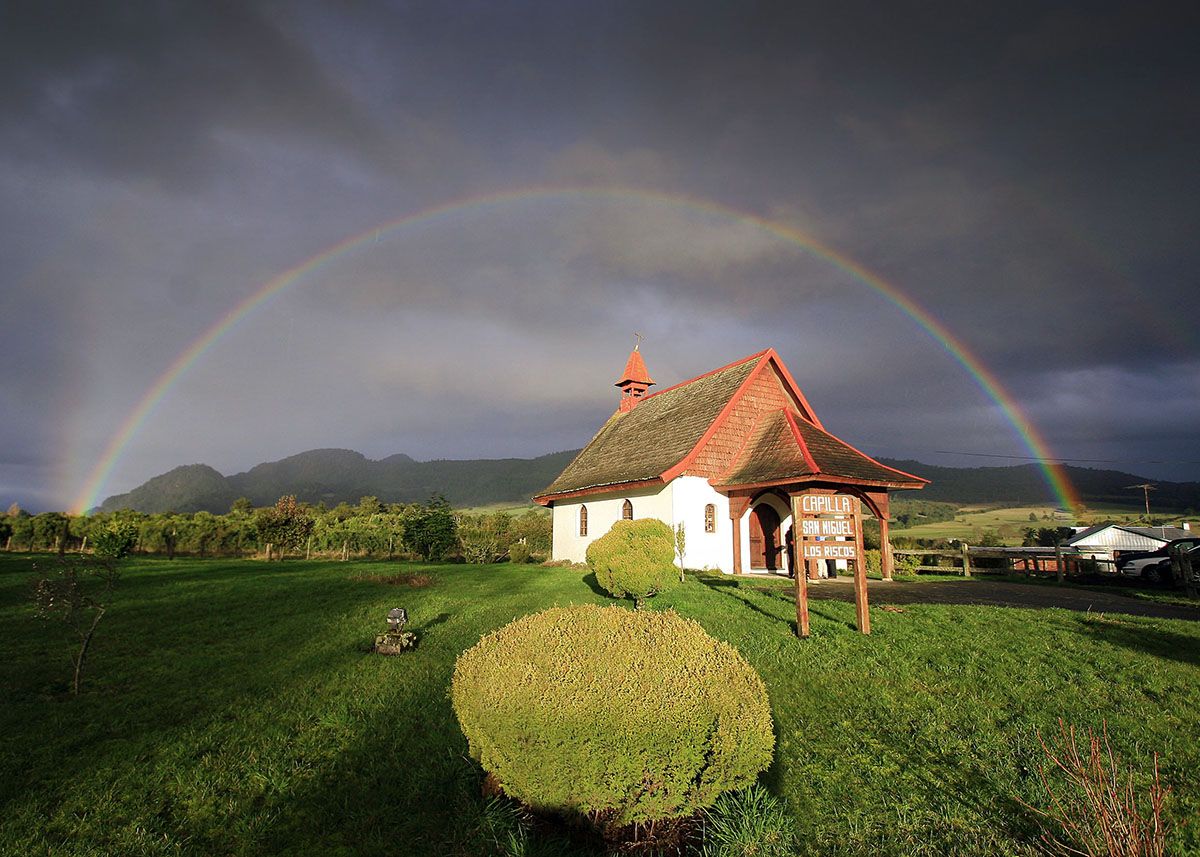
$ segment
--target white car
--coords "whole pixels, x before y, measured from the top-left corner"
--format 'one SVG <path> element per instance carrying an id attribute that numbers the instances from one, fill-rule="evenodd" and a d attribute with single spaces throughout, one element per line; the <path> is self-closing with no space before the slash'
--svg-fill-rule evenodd
<path id="1" fill-rule="evenodd" d="M 1178 546 L 1187 550 L 1192 566 L 1194 575 L 1200 571 L 1200 537 L 1188 537 L 1174 540 L 1156 551 L 1130 554 L 1117 559 L 1116 564 L 1118 572 L 1125 576 L 1138 577 L 1149 583 L 1157 583 L 1171 580 L 1171 560 L 1169 551 Z"/>

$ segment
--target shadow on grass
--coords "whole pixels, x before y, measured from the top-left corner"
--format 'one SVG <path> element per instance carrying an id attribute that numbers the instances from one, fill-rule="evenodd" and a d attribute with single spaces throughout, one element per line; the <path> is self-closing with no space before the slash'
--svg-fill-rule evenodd
<path id="1" fill-rule="evenodd" d="M 700 579 L 703 584 L 719 594 L 733 600 L 772 621 L 787 625 L 794 634 L 796 623 L 766 610 L 756 604 L 741 592 L 735 581 L 728 583 L 717 580 Z"/>
<path id="2" fill-rule="evenodd" d="M 594 594 L 601 597 L 608 598 L 612 597 L 608 592 L 601 587 L 594 572 L 589 572 L 580 579 Z"/>
<path id="3" fill-rule="evenodd" d="M 422 672 L 397 672 L 384 697 L 377 700 L 372 715 L 355 723 L 353 732 L 340 751 L 296 787 L 274 793 L 254 813 L 270 821 L 263 837 L 253 841 L 254 848 L 265 853 L 418 853 L 486 857 L 509 852 L 502 845 L 506 830 L 495 827 L 495 814 L 483 792 L 483 771 L 469 755 L 468 743 L 460 731 L 447 689 L 454 660 L 428 664 L 445 678 L 439 681 Z M 528 844 L 530 855 L 601 853 L 575 843 L 561 830 L 541 830 Z"/>
<path id="4" fill-rule="evenodd" d="M 124 764 L 122 745 L 126 741 L 154 747 L 174 747 L 185 734 L 200 734 L 241 718 L 243 712 L 265 705 L 284 686 L 318 680 L 361 654 L 356 641 L 373 633 L 373 627 L 355 615 L 380 603 L 381 593 L 337 578 L 302 573 L 301 562 L 264 566 L 209 564 L 203 567 L 163 561 L 161 568 L 132 563 L 111 597 L 88 660 L 83 692 L 78 699 L 55 698 L 71 647 L 46 636 L 46 629 L 31 628 L 41 642 L 7 672 L 14 717 L 22 732 L 8 737 L 31 746 L 46 745 L 73 762 L 68 766 L 42 764 L 45 754 L 22 757 L 0 784 L 0 811 L 22 797 L 21 780 L 29 776 L 43 785 L 87 780 L 91 771 Z"/>
<path id="5" fill-rule="evenodd" d="M 1098 641 L 1102 641 L 1156 657 L 1178 661 L 1200 667 L 1200 641 L 1193 637 L 1166 630 L 1125 622 L 1120 619 L 1097 615 L 1079 617 L 1074 625 L 1076 629 Z"/>
<path id="6" fill-rule="evenodd" d="M 795 618 L 795 602 L 794 587 L 775 587 L 755 586 L 747 587 L 750 591 L 767 600 L 786 603 L 790 609 L 788 616 L 780 616 L 767 610 L 755 603 L 748 595 L 744 594 L 737 581 L 710 580 L 701 578 L 700 582 L 717 593 L 733 600 L 768 619 L 786 626 L 792 635 L 798 636 L 798 624 Z M 834 625 L 841 625 L 853 630 L 857 630 L 855 624 L 829 611 L 823 610 L 810 599 L 809 608 L 810 619 L 816 617 L 827 621 Z"/>

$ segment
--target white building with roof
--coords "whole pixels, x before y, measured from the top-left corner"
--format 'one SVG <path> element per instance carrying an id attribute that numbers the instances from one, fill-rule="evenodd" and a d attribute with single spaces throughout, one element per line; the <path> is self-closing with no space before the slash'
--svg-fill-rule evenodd
<path id="1" fill-rule="evenodd" d="M 1082 556 L 1097 559 L 1115 559 L 1123 554 L 1157 550 L 1173 540 L 1191 535 L 1190 528 L 1173 526 L 1144 527 L 1108 523 L 1088 527 L 1062 543 L 1064 547 L 1074 548 Z"/>

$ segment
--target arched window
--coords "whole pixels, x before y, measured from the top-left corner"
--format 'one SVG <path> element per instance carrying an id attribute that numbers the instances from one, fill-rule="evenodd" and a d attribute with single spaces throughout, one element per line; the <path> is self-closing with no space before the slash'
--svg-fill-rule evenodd
<path id="1" fill-rule="evenodd" d="M 716 517 L 714 504 L 707 504 L 705 507 L 704 522 L 705 533 L 714 533 L 716 529 Z"/>
<path id="2" fill-rule="evenodd" d="M 622 518 L 625 520 L 633 520 L 633 507 L 630 500 L 626 499 L 623 503 L 622 508 Z"/>
<path id="3" fill-rule="evenodd" d="M 586 505 L 581 505 L 579 511 L 579 534 L 582 538 L 588 535 L 588 513 Z"/>

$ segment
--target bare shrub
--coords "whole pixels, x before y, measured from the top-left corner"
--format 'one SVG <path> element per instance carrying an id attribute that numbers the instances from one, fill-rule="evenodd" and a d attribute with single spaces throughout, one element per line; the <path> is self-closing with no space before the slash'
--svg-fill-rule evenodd
<path id="1" fill-rule="evenodd" d="M 61 556 L 48 570 L 34 563 L 33 599 L 39 616 L 48 619 L 56 617 L 66 624 L 79 639 L 80 647 L 72 657 L 73 667 L 72 695 L 78 696 L 81 688 L 84 666 L 95 632 L 106 611 L 109 597 L 120 576 L 115 555 L 104 556 L 98 549 L 97 556 Z"/>
<path id="2" fill-rule="evenodd" d="M 1170 789 L 1163 787 L 1160 779 L 1157 754 L 1154 754 L 1153 775 L 1148 791 L 1140 796 L 1133 769 L 1119 764 L 1109 741 L 1105 723 L 1098 735 L 1090 729 L 1078 737 L 1074 726 L 1068 727 L 1060 720 L 1057 738 L 1049 741 L 1037 733 L 1047 761 L 1038 770 L 1048 805 L 1045 809 L 1024 804 L 1050 824 L 1040 839 L 1047 853 L 1058 855 L 1086 855 L 1090 857 L 1163 857 L 1166 853 L 1166 832 L 1162 815 L 1164 804 Z"/>

